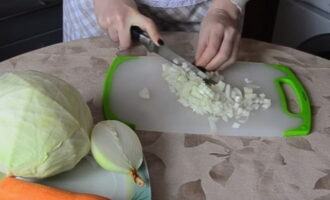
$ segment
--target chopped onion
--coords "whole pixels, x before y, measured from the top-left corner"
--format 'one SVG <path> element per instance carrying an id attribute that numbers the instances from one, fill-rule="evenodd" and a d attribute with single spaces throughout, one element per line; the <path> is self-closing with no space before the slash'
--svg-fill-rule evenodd
<path id="1" fill-rule="evenodd" d="M 150 93 L 148 89 L 147 88 L 143 88 L 140 92 L 139 90 L 139 96 L 143 99 L 150 99 Z"/>
<path id="2" fill-rule="evenodd" d="M 226 85 L 223 81 L 219 81 L 216 86 L 218 87 L 219 91 L 222 91 L 220 92 L 224 91 L 224 90 L 226 86 Z"/>
<path id="3" fill-rule="evenodd" d="M 244 81 L 248 84 L 252 83 L 253 81 L 247 78 L 245 78 Z"/>
<path id="4" fill-rule="evenodd" d="M 241 124 L 240 124 L 236 122 L 235 121 L 232 125 L 232 128 L 236 128 L 236 129 L 240 127 Z"/>
<path id="5" fill-rule="evenodd" d="M 211 72 L 206 72 L 207 77 L 211 78 L 211 79 L 216 81 L 217 82 L 224 80 L 224 77 L 218 73 L 213 71 L 209 71 Z"/>
<path id="6" fill-rule="evenodd" d="M 188 107 L 198 114 L 207 116 L 209 121 L 211 132 L 216 131 L 216 123 L 220 118 L 227 123 L 231 119 L 237 120 L 239 123 L 235 122 L 232 127 L 235 128 L 239 128 L 241 124 L 246 122 L 251 114 L 253 112 L 260 109 L 268 109 L 271 105 L 271 100 L 266 98 L 265 93 L 258 94 L 254 92 L 254 88 L 245 86 L 242 90 L 236 87 L 233 87 L 229 84 L 224 82 L 222 77 L 215 85 L 207 85 L 201 78 L 191 71 L 189 69 L 185 64 L 181 64 L 181 66 L 173 64 L 162 64 L 163 71 L 162 75 L 169 85 L 170 90 L 175 93 L 178 98 L 178 100 L 183 106 Z M 208 72 L 207 74 L 211 76 L 218 76 L 216 72 Z"/>
<path id="7" fill-rule="evenodd" d="M 217 125 L 216 124 L 219 119 L 220 118 L 213 117 L 209 117 L 208 120 L 211 134 L 212 133 L 216 133 L 217 131 Z"/>
<path id="8" fill-rule="evenodd" d="M 172 60 L 173 63 L 177 65 L 179 64 L 179 60 L 175 58 L 175 59 Z"/>
<path id="9" fill-rule="evenodd" d="M 253 94 L 253 88 L 249 87 L 244 87 L 243 90 L 244 88 L 244 92 L 245 96 L 247 94 Z"/>

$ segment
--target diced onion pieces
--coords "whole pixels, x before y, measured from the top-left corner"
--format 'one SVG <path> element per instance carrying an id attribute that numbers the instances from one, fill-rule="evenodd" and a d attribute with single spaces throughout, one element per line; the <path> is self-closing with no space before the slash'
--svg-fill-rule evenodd
<path id="1" fill-rule="evenodd" d="M 139 95 L 142 99 L 146 99 L 146 100 L 150 99 L 150 93 L 148 89 L 147 88 L 143 88 L 140 92 L 139 90 Z"/>
<path id="2" fill-rule="evenodd" d="M 248 84 L 253 83 L 253 81 L 247 78 L 245 78 L 244 81 Z"/>
<path id="3" fill-rule="evenodd" d="M 220 118 L 213 117 L 209 117 L 208 120 L 211 134 L 212 133 L 216 133 L 217 129 L 217 128 L 216 124 L 219 119 Z"/>
<path id="4" fill-rule="evenodd" d="M 241 124 L 240 124 L 236 122 L 235 121 L 232 125 L 232 128 L 236 128 L 236 129 L 240 127 Z"/>
<path id="5" fill-rule="evenodd" d="M 162 75 L 169 85 L 170 90 L 175 93 L 180 103 L 186 107 L 188 107 L 198 114 L 209 116 L 208 117 L 211 132 L 215 132 L 217 122 L 219 118 L 226 122 L 230 119 L 234 119 L 238 121 L 231 126 L 234 128 L 239 128 L 241 124 L 246 122 L 253 111 L 259 110 L 260 108 L 267 109 L 271 106 L 271 100 L 266 98 L 266 94 L 256 94 L 253 87 L 244 87 L 243 91 L 236 87 L 232 87 L 231 85 L 224 82 L 223 78 L 219 78 L 219 82 L 214 85 L 206 85 L 204 81 L 198 76 L 187 68 L 184 64 L 180 66 L 173 64 L 164 64 L 162 67 L 163 71 Z M 216 76 L 213 71 L 210 75 Z"/>
<path id="6" fill-rule="evenodd" d="M 177 65 L 179 64 L 179 60 L 175 58 L 175 59 L 172 60 L 173 63 Z"/>

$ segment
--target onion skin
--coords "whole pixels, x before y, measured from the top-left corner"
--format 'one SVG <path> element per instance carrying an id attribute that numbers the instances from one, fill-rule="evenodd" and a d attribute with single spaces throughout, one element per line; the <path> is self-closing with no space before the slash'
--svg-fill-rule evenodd
<path id="1" fill-rule="evenodd" d="M 145 182 L 144 181 L 138 174 L 136 169 L 131 169 L 133 170 L 129 170 L 131 171 L 129 172 L 131 176 L 132 177 L 134 182 L 139 186 L 141 187 L 145 186 Z"/>

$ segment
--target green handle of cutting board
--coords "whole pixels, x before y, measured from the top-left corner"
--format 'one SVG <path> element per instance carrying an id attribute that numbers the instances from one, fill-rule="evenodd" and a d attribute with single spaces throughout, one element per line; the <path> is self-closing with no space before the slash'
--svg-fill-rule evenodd
<path id="1" fill-rule="evenodd" d="M 281 71 L 286 74 L 286 76 L 275 79 L 275 84 L 278 91 L 282 106 L 283 111 L 289 116 L 302 119 L 302 123 L 297 127 L 293 129 L 284 131 L 284 136 L 302 136 L 310 134 L 311 128 L 312 118 L 311 107 L 309 97 L 305 89 L 294 73 L 290 68 L 286 66 L 276 65 L 269 65 Z M 283 84 L 289 85 L 292 89 L 295 95 L 299 105 L 300 113 L 292 113 L 289 109 L 287 99 L 283 88 Z"/>
<path id="2" fill-rule="evenodd" d="M 135 130 L 135 125 L 129 122 L 124 121 L 120 119 L 115 115 L 110 106 L 110 97 L 112 85 L 112 80 L 116 71 L 121 64 L 129 60 L 135 59 L 138 57 L 130 56 L 132 57 L 126 56 L 124 57 L 117 57 L 114 59 L 107 72 L 106 77 L 104 82 L 102 103 L 103 107 L 103 112 L 105 119 L 110 120 L 116 120 L 121 121 L 130 127 L 134 130 Z"/>

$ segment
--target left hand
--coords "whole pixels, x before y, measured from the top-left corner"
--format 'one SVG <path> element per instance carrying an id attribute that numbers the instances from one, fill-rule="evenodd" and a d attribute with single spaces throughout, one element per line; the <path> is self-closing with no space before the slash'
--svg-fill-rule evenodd
<path id="1" fill-rule="evenodd" d="M 94 0 L 94 5 L 95 13 L 97 17 L 99 25 L 104 31 L 108 33 L 111 39 L 116 42 L 119 42 L 119 50 L 125 50 L 131 46 L 131 39 L 130 30 L 131 26 L 138 26 L 142 29 L 148 33 L 151 39 L 156 45 L 160 45 L 159 42 L 162 42 L 161 37 L 154 22 L 149 18 L 143 15 L 138 11 L 137 6 L 134 0 Z"/>
<path id="2" fill-rule="evenodd" d="M 229 0 L 216 0 L 211 6 L 201 24 L 201 28 L 199 36 L 199 41 L 195 58 L 195 65 L 204 67 L 208 70 L 222 70 L 232 64 L 236 61 L 240 39 L 239 26 L 241 14 L 239 9 Z"/>

